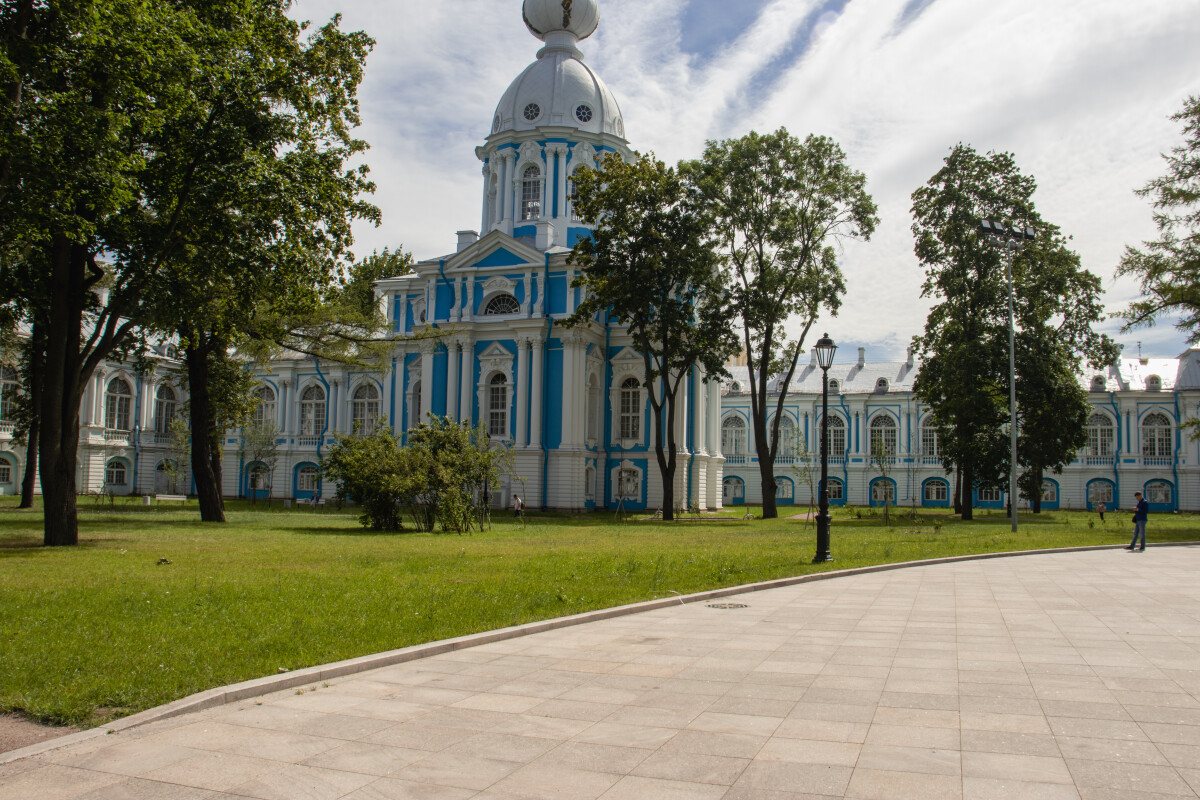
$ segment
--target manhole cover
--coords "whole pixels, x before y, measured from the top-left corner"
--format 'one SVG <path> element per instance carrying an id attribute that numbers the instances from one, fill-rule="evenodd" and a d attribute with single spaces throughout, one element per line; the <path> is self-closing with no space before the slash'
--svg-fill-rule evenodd
<path id="1" fill-rule="evenodd" d="M 739 603 L 716 603 L 712 604 L 709 604 L 708 607 L 716 609 L 739 609 L 748 608 L 750 605 Z"/>

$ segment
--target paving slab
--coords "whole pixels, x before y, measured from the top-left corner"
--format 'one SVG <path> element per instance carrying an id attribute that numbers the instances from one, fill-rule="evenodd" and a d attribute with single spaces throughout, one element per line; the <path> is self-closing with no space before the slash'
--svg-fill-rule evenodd
<path id="1" fill-rule="evenodd" d="M 524 635 L 488 636 L 433 648 L 423 657 L 317 668 L 306 683 L 259 681 L 205 694 L 201 711 L 74 737 L 0 765 L 0 796 L 9 800 L 292 798 L 374 800 L 378 798 L 525 799 L 710 798 L 720 800 L 795 798 L 1079 798 L 1200 797 L 1200 546 L 1174 546 L 1134 553 L 1110 549 L 936 563 L 724 595 L 536 628 Z"/>

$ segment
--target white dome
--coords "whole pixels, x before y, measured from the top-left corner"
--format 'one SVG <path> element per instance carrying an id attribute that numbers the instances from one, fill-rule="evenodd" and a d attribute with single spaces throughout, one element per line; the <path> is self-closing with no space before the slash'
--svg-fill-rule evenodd
<path id="1" fill-rule="evenodd" d="M 548 34 L 558 31 L 566 31 L 572 33 L 578 39 L 585 39 L 597 29 L 599 18 L 597 0 L 524 0 L 522 12 L 525 23 L 531 32 L 540 39 L 546 40 Z"/>
<path id="2" fill-rule="evenodd" d="M 510 131 L 531 131 L 543 126 L 565 126 L 598 134 L 609 134 L 624 139 L 625 135 L 623 120 L 616 99 L 608 88 L 592 70 L 579 59 L 579 52 L 576 48 L 550 45 L 540 51 L 538 60 L 525 69 L 510 86 L 501 99 L 493 119 L 492 134 Z"/>

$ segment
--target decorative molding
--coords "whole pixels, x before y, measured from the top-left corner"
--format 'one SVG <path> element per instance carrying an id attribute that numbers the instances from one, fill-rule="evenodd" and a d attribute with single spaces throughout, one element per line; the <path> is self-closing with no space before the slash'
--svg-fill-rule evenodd
<path id="1" fill-rule="evenodd" d="M 489 279 L 482 284 L 485 299 L 490 298 L 491 295 L 502 292 L 510 294 L 515 294 L 514 290 L 515 286 L 514 282 L 504 277 L 498 276 Z"/>
<path id="2" fill-rule="evenodd" d="M 426 302 L 424 297 L 419 297 L 412 300 L 410 304 L 411 306 L 414 326 L 419 326 L 427 324 L 427 319 L 422 320 L 422 316 L 426 310 Z"/>
<path id="3" fill-rule="evenodd" d="M 542 161 L 542 148 L 532 141 L 526 140 L 521 146 L 518 152 L 521 163 L 529 162 L 539 167 L 543 174 L 545 171 Z M 520 179 L 520 175 L 516 175 L 514 182 L 519 183 Z"/>
<path id="4" fill-rule="evenodd" d="M 573 149 L 571 163 L 573 166 L 581 164 L 590 167 L 594 168 L 596 164 L 596 150 L 589 142 L 583 142 L 576 145 Z"/>

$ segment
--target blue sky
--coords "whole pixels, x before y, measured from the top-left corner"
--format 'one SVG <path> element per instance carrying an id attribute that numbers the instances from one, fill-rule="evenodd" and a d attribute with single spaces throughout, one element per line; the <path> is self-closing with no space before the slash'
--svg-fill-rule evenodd
<path id="1" fill-rule="evenodd" d="M 1136 284 L 1113 276 L 1123 247 L 1154 235 L 1149 206 L 1132 192 L 1163 171 L 1161 154 L 1183 140 L 1170 117 L 1189 94 L 1200 94 L 1200 4 L 1193 0 L 858 0 L 600 0 L 601 27 L 580 49 L 619 99 L 631 145 L 670 162 L 699 155 L 706 141 L 786 126 L 793 134 L 824 133 L 840 142 L 880 206 L 882 224 L 870 242 L 846 244 L 841 256 L 849 288 L 840 316 L 817 323 L 847 349 L 866 345 L 869 359 L 901 358 L 912 336 L 921 332 L 930 301 L 920 297 L 921 270 L 912 254 L 908 196 L 937 170 L 948 149 L 961 140 L 981 151 L 1008 150 L 1040 184 L 1036 199 L 1043 216 L 1065 229 L 1088 268 L 1105 280 L 1107 308 L 1114 313 L 1136 296 Z M 407 0 L 295 0 L 294 15 L 320 22 L 342 12 L 344 27 L 367 30 L 377 41 L 362 89 L 363 129 L 384 222 L 380 228 L 359 227 L 356 252 L 402 246 L 425 258 L 453 251 L 456 230 L 479 228 L 482 180 L 474 149 L 486 138 L 495 105 L 510 82 L 533 60 L 540 44 L 524 29 L 518 0 L 460 0 L 454 3 Z M 1185 340 L 1169 323 L 1117 337 L 1131 354 L 1177 355 Z"/>

